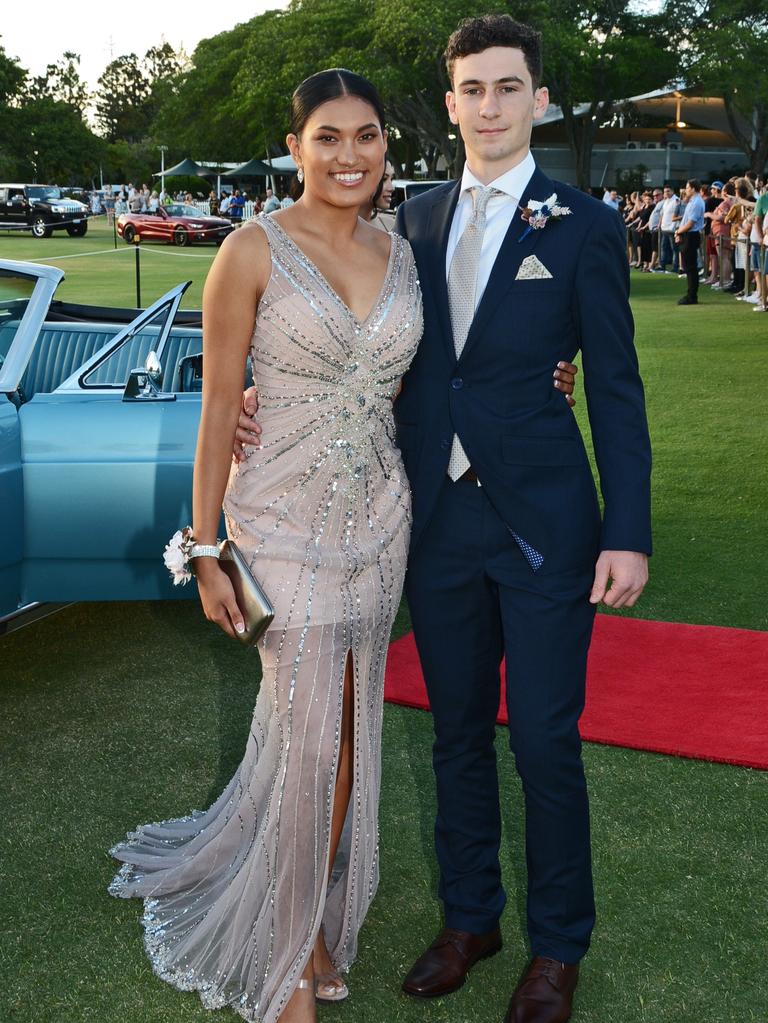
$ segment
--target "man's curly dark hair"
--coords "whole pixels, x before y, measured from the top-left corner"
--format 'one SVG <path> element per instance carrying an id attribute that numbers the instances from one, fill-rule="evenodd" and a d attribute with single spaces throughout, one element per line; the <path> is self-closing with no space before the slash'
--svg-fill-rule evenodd
<path id="1" fill-rule="evenodd" d="M 477 17 L 464 19 L 450 37 L 444 55 L 449 78 L 453 84 L 454 62 L 459 58 L 482 52 L 487 49 L 498 46 L 515 48 L 522 50 L 528 70 L 531 76 L 534 91 L 540 86 L 543 74 L 542 34 L 532 27 L 516 21 L 507 14 L 489 14 Z"/>

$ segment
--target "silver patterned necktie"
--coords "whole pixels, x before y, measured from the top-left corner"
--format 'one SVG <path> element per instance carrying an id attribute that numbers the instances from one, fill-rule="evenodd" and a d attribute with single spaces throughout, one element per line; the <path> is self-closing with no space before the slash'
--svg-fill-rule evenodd
<path id="1" fill-rule="evenodd" d="M 483 238 L 486 226 L 486 208 L 491 196 L 502 194 L 496 188 L 475 186 L 469 189 L 473 203 L 473 211 L 459 240 L 449 267 L 448 280 L 449 307 L 452 325 L 455 350 L 457 359 L 461 356 L 475 314 L 476 304 L 477 278 Z M 470 463 L 458 437 L 454 434 L 447 473 L 453 481 L 458 480 L 470 467 Z"/>
<path id="2" fill-rule="evenodd" d="M 450 265 L 448 276 L 448 294 L 456 357 L 461 355 L 475 314 L 477 291 L 477 278 L 483 238 L 486 226 L 486 209 L 489 199 L 496 194 L 503 194 L 496 189 L 488 187 L 475 187 L 470 190 L 473 201 L 473 212 L 459 240 Z M 471 464 L 458 437 L 454 433 L 447 474 L 455 482 L 470 468 Z M 510 532 L 533 571 L 537 572 L 545 560 L 540 553 L 510 528 Z"/>

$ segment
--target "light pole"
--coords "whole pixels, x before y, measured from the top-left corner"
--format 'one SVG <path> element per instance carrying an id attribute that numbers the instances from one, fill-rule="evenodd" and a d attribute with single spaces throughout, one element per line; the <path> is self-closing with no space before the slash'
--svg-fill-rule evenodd
<path id="1" fill-rule="evenodd" d="M 29 158 L 33 168 L 33 183 L 37 183 L 37 176 L 38 166 L 37 164 L 38 150 L 33 148 L 32 151 L 32 156 Z M 36 139 L 35 132 L 31 130 L 30 135 L 32 146 L 36 145 Z"/>
<path id="2" fill-rule="evenodd" d="M 165 171 L 164 162 L 164 155 L 168 148 L 168 146 L 162 144 L 158 146 L 161 153 L 161 192 L 164 192 L 164 175 Z"/>

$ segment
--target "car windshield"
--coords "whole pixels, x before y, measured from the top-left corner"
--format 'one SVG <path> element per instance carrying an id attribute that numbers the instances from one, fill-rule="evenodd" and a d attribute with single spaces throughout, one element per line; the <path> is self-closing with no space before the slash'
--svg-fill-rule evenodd
<path id="1" fill-rule="evenodd" d="M 10 349 L 20 322 L 26 311 L 29 299 L 34 291 L 36 280 L 7 270 L 0 270 L 0 367 Z"/>
<path id="2" fill-rule="evenodd" d="M 172 204 L 165 207 L 167 213 L 172 216 L 179 216 L 199 218 L 202 215 L 199 210 L 192 206 L 187 204 Z"/>
<path id="3" fill-rule="evenodd" d="M 62 197 L 60 188 L 56 186 L 49 186 L 33 185 L 28 187 L 28 193 L 30 198 L 41 200 L 50 200 L 59 199 Z"/>
<path id="4" fill-rule="evenodd" d="M 423 193 L 428 191 L 437 186 L 441 182 L 409 182 L 405 187 L 406 198 L 412 198 Z"/>

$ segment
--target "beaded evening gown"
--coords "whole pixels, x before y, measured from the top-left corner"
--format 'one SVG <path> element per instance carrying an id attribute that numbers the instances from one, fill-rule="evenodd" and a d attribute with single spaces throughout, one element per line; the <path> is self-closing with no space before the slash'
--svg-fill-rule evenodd
<path id="1" fill-rule="evenodd" d="M 403 584 L 410 527 L 410 494 L 394 436 L 391 399 L 414 354 L 422 329 L 420 294 L 409 244 L 395 234 L 382 290 L 367 319 L 359 322 L 308 258 L 274 219 L 263 216 L 251 230 L 265 230 L 273 259 L 270 280 L 258 310 L 251 350 L 263 431 L 262 446 L 232 470 L 224 505 L 228 528 L 276 605 L 276 617 L 260 646 L 263 675 L 244 759 L 224 792 L 208 811 L 141 827 L 111 852 L 125 863 L 109 888 L 112 895 L 144 897 L 145 946 L 156 974 L 178 988 L 198 991 L 207 1008 L 229 1006 L 249 1021 L 275 1021 L 295 989 L 322 924 L 332 961 L 343 972 L 355 958 L 358 932 L 378 884 L 377 831 L 384 668 L 390 630 Z M 354 685 L 354 782 L 345 826 L 328 885 L 329 840 L 341 722 L 345 664 L 351 654 Z"/>

